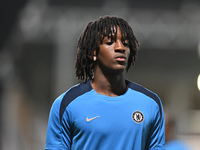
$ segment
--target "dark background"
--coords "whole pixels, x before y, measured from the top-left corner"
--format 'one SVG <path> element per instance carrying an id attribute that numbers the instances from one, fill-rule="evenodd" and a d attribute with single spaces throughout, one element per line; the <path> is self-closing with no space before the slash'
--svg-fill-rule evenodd
<path id="1" fill-rule="evenodd" d="M 100 16 L 109 14 L 121 16 L 127 20 L 132 27 L 141 44 L 138 60 L 135 65 L 126 75 L 128 79 L 142 85 L 158 94 L 162 101 L 165 108 L 169 109 L 174 115 L 177 121 L 176 132 L 176 136 L 182 139 L 195 150 L 199 148 L 200 131 L 199 127 L 200 107 L 200 92 L 197 87 L 197 78 L 200 73 L 200 2 L 197 0 L 134 0 L 113 1 L 105 0 L 58 0 L 8 0 L 0 2 L 0 108 L 1 112 L 0 121 L 0 149 L 5 150 L 15 149 L 16 150 L 27 150 L 44 149 L 47 123 L 49 111 L 54 99 L 73 85 L 79 82 L 75 77 L 74 65 L 76 53 L 76 45 L 78 37 L 89 21 L 96 19 Z"/>

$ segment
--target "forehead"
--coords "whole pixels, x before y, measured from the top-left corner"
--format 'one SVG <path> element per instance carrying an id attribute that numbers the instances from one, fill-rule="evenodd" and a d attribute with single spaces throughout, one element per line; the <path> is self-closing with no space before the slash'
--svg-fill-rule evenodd
<path id="1" fill-rule="evenodd" d="M 117 34 L 118 30 L 121 30 L 119 26 L 113 25 L 111 25 L 107 27 L 103 27 L 104 29 L 103 34 L 109 35 L 112 34 Z"/>
<path id="2" fill-rule="evenodd" d="M 117 33 L 117 31 L 121 30 L 118 25 L 117 27 L 115 26 L 111 26 L 110 29 L 111 27 L 111 31 L 114 31 L 112 32 Z"/>
<path id="3" fill-rule="evenodd" d="M 108 27 L 104 27 L 104 29 L 100 34 L 103 38 L 107 36 L 108 37 L 114 37 L 112 36 L 116 37 L 118 35 L 116 34 L 121 34 L 122 38 L 126 38 L 127 40 L 128 36 L 127 38 L 127 33 L 122 29 L 124 28 L 120 28 L 117 24 L 117 26 L 115 25 L 111 25 Z"/>

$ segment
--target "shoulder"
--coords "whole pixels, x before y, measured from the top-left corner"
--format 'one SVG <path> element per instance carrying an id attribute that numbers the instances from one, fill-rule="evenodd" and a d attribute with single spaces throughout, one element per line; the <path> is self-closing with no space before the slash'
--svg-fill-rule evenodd
<path id="1" fill-rule="evenodd" d="M 137 92 L 138 92 L 144 96 L 147 96 L 148 97 L 155 102 L 158 106 L 160 110 L 161 113 L 162 111 L 162 104 L 160 99 L 158 95 L 150 90 L 144 87 L 143 86 L 136 83 L 132 82 L 128 80 L 126 80 L 126 82 L 129 88 Z"/>
<path id="2" fill-rule="evenodd" d="M 89 80 L 85 82 L 83 82 L 72 87 L 66 92 L 64 94 L 63 93 L 61 98 L 60 101 L 60 114 L 59 112 L 60 119 L 61 119 L 64 112 L 67 106 L 74 100 L 78 97 L 79 97 L 84 94 L 92 90 L 91 83 L 90 85 L 90 80 Z"/>
<path id="3" fill-rule="evenodd" d="M 157 102 L 161 101 L 160 100 L 160 99 L 157 94 L 146 88 L 136 83 L 126 80 L 128 87 L 135 91 L 139 92 L 149 97 Z"/>

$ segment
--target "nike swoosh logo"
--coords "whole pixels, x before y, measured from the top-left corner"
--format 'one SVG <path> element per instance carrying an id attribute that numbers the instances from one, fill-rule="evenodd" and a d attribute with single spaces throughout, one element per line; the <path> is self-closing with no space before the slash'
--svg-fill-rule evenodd
<path id="1" fill-rule="evenodd" d="M 101 116 L 97 116 L 89 119 L 87 116 L 86 121 L 89 122 Z"/>

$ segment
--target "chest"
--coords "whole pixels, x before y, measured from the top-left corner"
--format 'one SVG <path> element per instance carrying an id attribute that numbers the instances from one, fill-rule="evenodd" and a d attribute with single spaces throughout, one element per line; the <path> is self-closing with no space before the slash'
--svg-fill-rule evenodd
<path id="1" fill-rule="evenodd" d="M 150 109 L 144 104 L 140 104 L 128 101 L 129 102 L 109 102 L 95 101 L 91 103 L 89 103 L 89 102 L 81 104 L 79 108 L 80 109 L 73 109 L 72 118 L 72 123 L 71 123 L 74 134 L 85 133 L 89 134 L 104 135 L 116 135 L 127 134 L 131 134 L 131 133 L 135 135 L 138 133 L 146 134 L 147 135 L 152 123 L 152 116 L 151 109 Z"/>

